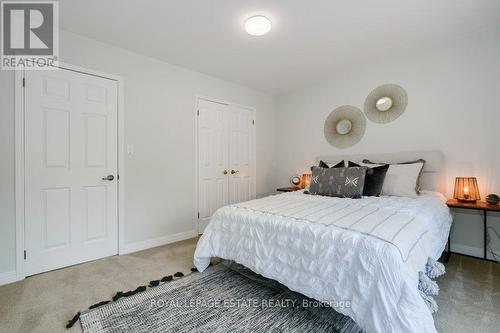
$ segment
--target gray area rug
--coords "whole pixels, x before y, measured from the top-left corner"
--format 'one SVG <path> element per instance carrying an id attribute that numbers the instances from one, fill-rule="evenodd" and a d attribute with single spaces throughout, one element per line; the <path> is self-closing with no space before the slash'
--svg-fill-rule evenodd
<path id="1" fill-rule="evenodd" d="M 304 307 L 303 304 L 318 305 L 316 301 L 294 292 L 274 281 L 266 279 L 238 265 L 220 264 L 208 269 L 202 273 L 197 272 L 176 280 L 151 288 L 144 292 L 83 312 L 79 318 L 84 332 L 132 332 L 136 333 L 165 332 L 281 332 L 328 332 L 357 333 L 362 331 L 350 318 L 338 313 L 328 306 L 315 307 L 311 306 Z"/>

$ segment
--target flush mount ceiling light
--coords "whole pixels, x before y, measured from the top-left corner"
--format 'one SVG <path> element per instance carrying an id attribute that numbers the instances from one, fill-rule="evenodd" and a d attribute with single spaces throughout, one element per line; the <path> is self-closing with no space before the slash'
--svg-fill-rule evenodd
<path id="1" fill-rule="evenodd" d="M 272 26 L 271 22 L 267 17 L 258 15 L 259 16 L 254 16 L 247 19 L 245 23 L 245 29 L 247 33 L 253 36 L 262 36 L 266 34 L 270 31 Z"/>

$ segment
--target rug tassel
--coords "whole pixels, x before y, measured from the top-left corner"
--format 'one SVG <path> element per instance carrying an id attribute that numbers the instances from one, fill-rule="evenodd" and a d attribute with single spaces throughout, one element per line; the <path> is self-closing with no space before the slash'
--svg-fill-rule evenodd
<path id="1" fill-rule="evenodd" d="M 154 281 L 150 281 L 149 286 L 150 287 L 154 287 L 159 285 L 160 281 L 161 280 L 152 280 Z"/>
<path id="2" fill-rule="evenodd" d="M 137 288 L 136 287 L 135 293 L 137 293 L 145 291 L 147 289 L 146 286 L 141 286 Z"/>
<path id="3" fill-rule="evenodd" d="M 168 282 L 173 280 L 173 276 L 171 275 L 169 275 L 164 277 L 159 281 L 164 282 Z"/>
<path id="4" fill-rule="evenodd" d="M 426 274 L 429 278 L 434 279 L 444 274 L 445 274 L 445 266 L 441 263 L 431 258 L 429 258 L 427 263 L 426 266 Z"/>
<path id="5" fill-rule="evenodd" d="M 185 275 L 181 272 L 176 272 L 174 275 L 174 277 L 182 277 Z"/>
<path id="6" fill-rule="evenodd" d="M 422 298 L 428 307 L 432 315 L 438 311 L 438 306 L 435 300 L 432 296 L 428 295 L 427 295 L 422 291 L 419 290 L 419 292 Z"/>
<path id="7" fill-rule="evenodd" d="M 116 301 L 122 297 L 123 297 L 123 292 L 120 291 L 116 293 L 115 296 L 113 296 L 112 300 L 115 301 Z"/>
<path id="8" fill-rule="evenodd" d="M 98 303 L 94 304 L 89 307 L 89 309 L 93 309 L 98 307 L 109 303 L 111 301 L 107 300 L 109 301 L 102 301 Z"/>
<path id="9" fill-rule="evenodd" d="M 74 326 L 75 323 L 79 320 L 80 316 L 80 312 L 79 312 L 67 323 L 66 328 L 68 329 Z"/>
<path id="10" fill-rule="evenodd" d="M 419 280 L 418 289 L 423 292 L 427 295 L 438 295 L 439 291 L 439 287 L 437 283 L 436 282 L 431 280 L 424 272 L 419 272 Z"/>
<path id="11" fill-rule="evenodd" d="M 137 293 L 145 291 L 148 288 L 145 286 L 140 286 L 135 289 L 135 290 L 127 292 L 126 298 L 127 297 L 137 294 Z"/>

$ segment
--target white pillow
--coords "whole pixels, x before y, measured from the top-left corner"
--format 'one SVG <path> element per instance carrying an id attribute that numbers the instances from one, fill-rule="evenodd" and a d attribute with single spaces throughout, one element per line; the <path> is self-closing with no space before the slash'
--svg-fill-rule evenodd
<path id="1" fill-rule="evenodd" d="M 423 161 L 418 163 L 404 164 L 390 164 L 384 182 L 382 189 L 382 195 L 409 197 L 413 198 L 418 197 L 418 184 L 421 171 L 424 165 Z M 361 165 L 371 167 L 379 166 L 384 164 L 374 164 L 358 163 Z"/>

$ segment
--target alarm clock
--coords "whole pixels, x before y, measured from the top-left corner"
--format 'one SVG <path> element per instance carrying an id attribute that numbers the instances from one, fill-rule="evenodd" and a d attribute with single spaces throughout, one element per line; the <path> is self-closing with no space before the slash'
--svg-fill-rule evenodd
<path id="1" fill-rule="evenodd" d="M 299 186 L 301 183 L 301 177 L 299 175 L 295 175 L 291 177 L 290 178 L 290 184 L 293 186 Z"/>

